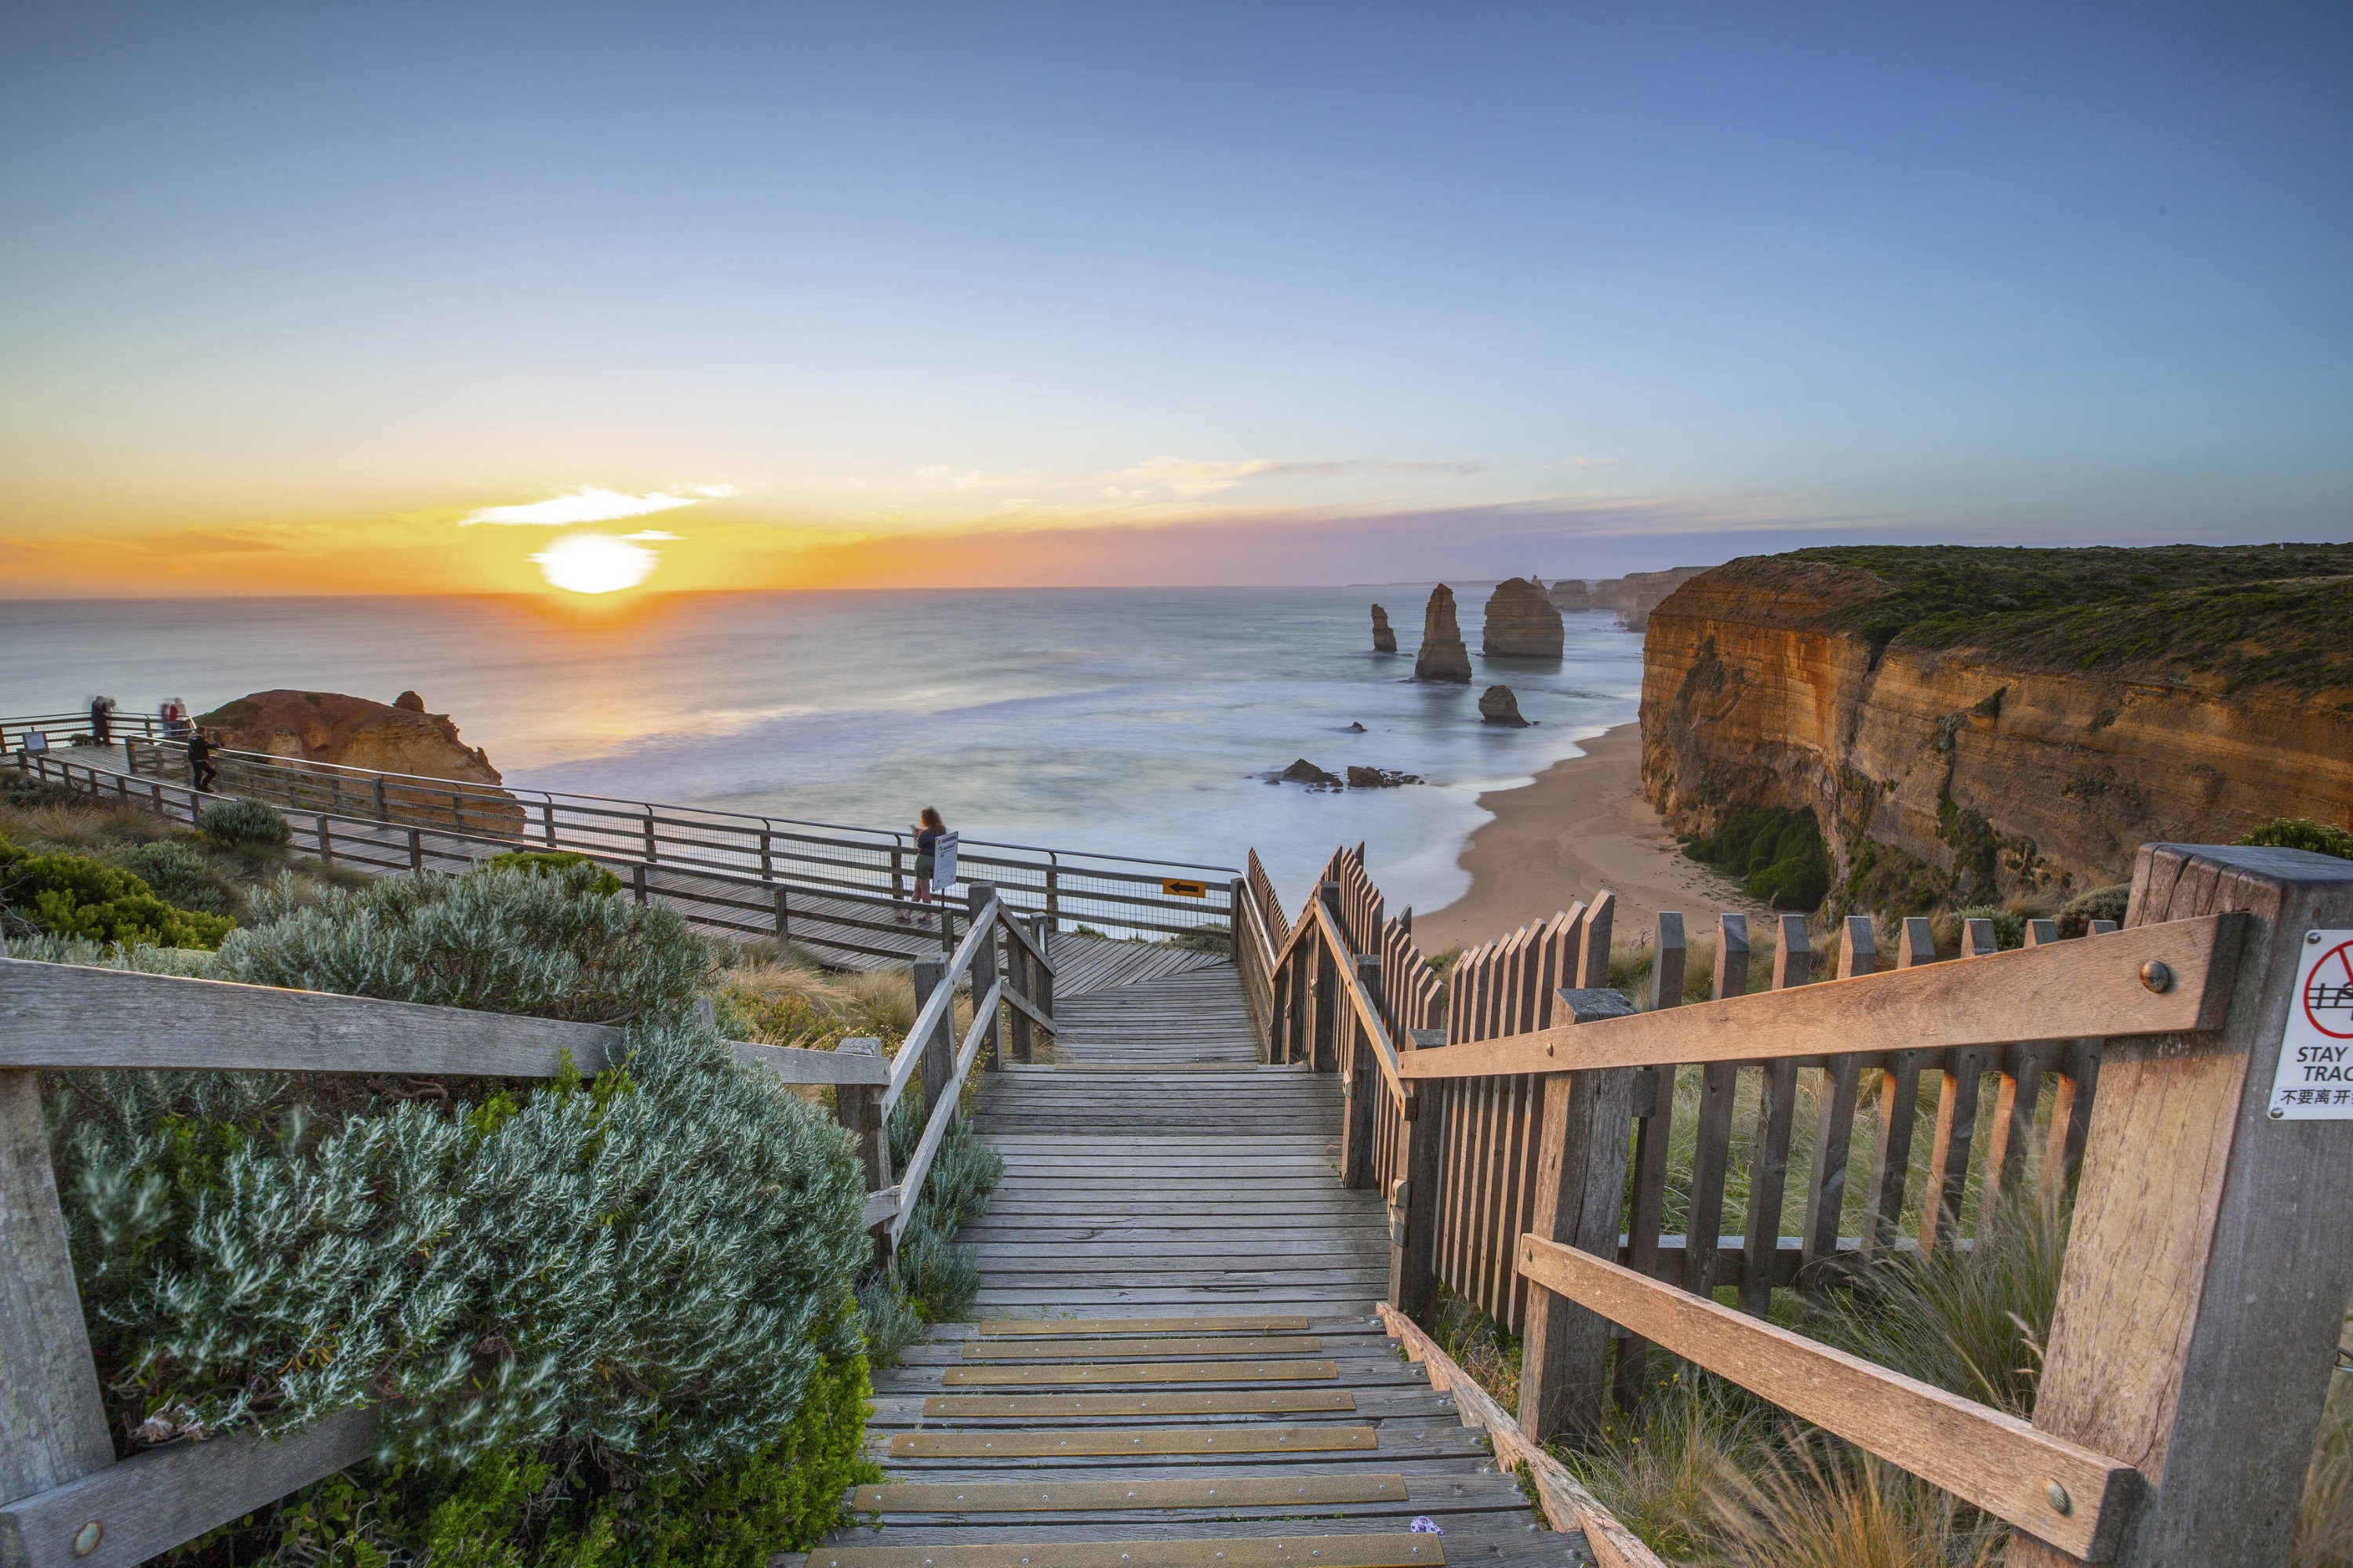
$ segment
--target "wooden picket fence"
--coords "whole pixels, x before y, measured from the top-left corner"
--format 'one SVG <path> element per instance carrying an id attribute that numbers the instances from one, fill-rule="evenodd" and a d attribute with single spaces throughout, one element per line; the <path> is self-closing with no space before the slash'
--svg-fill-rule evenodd
<path id="1" fill-rule="evenodd" d="M 1900 921 L 1887 966 L 1868 919 L 1845 920 L 1820 973 L 1804 916 L 1777 919 L 1769 987 L 1751 993 L 1747 920 L 1716 919 L 1709 1001 L 1685 1005 L 1686 923 L 1668 913 L 1651 934 L 1648 1008 L 1607 987 L 1617 902 L 1609 893 L 1459 956 L 1442 976 L 1412 942 L 1410 911 L 1388 917 L 1358 848 L 1336 851 L 1288 931 L 1261 956 L 1272 993 L 1267 1058 L 1337 1075 L 1344 1102 L 1341 1180 L 1386 1195 L 1392 1240 L 1389 1307 L 1411 1318 L 1449 1290 L 1524 1337 L 1518 1443 L 1595 1427 L 1612 1404 L 1639 1400 L 1653 1347 L 1725 1376 L 2012 1525 L 2009 1564 L 2256 1563 L 2283 1559 L 2353 1280 L 2353 1124 L 2273 1118 L 2268 1095 L 2306 939 L 2353 926 L 2353 864 L 2300 852 L 2157 845 L 2142 849 L 2126 919 L 2063 942 L 2049 922 L 2031 922 L 2024 948 L 1998 952 L 1990 921 L 1967 922 L 1955 961 L 1938 962 L 1927 920 Z M 1801 1314 L 1886 1253 L 1968 1245 L 2029 1171 L 2073 1220 L 2031 1424 L 1857 1359 L 1766 1320 L 1775 1289 L 1794 1287 Z M 1746 1195 L 1741 1230 L 1720 1234 L 1736 1171 Z M 1793 1142 L 1810 1120 L 1812 1149 L 1792 1194 Z M 1692 1118 L 1686 1160 L 1669 1160 L 1679 1118 Z"/>

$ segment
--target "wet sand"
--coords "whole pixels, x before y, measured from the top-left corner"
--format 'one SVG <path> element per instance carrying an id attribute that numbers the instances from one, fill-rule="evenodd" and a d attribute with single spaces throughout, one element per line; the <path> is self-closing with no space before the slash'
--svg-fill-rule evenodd
<path id="1" fill-rule="evenodd" d="M 1653 929 L 1657 912 L 1679 909 L 1694 933 L 1713 928 L 1715 914 L 1727 909 L 1766 914 L 1765 906 L 1742 895 L 1736 884 L 1685 858 L 1640 789 L 1640 726 L 1630 723 L 1581 744 L 1585 755 L 1560 760 L 1525 786 L 1482 794 L 1477 803 L 1496 816 L 1474 832 L 1458 863 L 1472 878 L 1466 895 L 1447 908 L 1414 916 L 1415 938 L 1424 952 L 1433 954 L 1500 936 L 1608 887 L 1618 895 L 1615 932 L 1621 944 Z"/>

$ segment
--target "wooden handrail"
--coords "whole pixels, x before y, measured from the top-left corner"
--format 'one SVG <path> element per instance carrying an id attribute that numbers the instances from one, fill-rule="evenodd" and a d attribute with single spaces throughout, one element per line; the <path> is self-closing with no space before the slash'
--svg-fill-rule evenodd
<path id="1" fill-rule="evenodd" d="M 1314 920 L 1335 960 L 1334 968 L 1373 1047 L 1392 1100 L 1401 1107 L 1409 1093 L 1400 1070 L 1399 1058 L 1378 1012 L 1377 1006 L 1355 971 L 1354 955 L 1329 911 L 1319 899 L 1314 905 Z"/>
<path id="2" fill-rule="evenodd" d="M 1038 965 L 1050 978 L 1057 972 L 1044 948 L 1024 927 L 1019 919 L 1008 916 L 1002 919 L 1002 925 L 1008 937 L 1018 941 L 1029 954 L 1031 961 Z"/>
<path id="3" fill-rule="evenodd" d="M 2132 1465 L 2037 1430 L 2031 1424 L 1575 1249 L 1530 1234 L 1520 1239 L 1519 1273 L 1708 1371 L 1718 1372 L 1799 1417 L 1873 1452 L 2000 1519 L 2091 1563 L 2112 1556 L 2144 1479 Z"/>
<path id="4" fill-rule="evenodd" d="M 969 972 L 976 955 L 997 924 L 1008 924 L 1001 900 L 992 899 L 981 913 L 971 919 L 968 929 L 948 964 L 947 970 L 921 1010 L 906 1035 L 906 1042 L 894 1060 L 881 1107 L 885 1119 L 918 1069 L 923 1054 L 922 1043 L 929 1040 L 953 1008 L 957 980 Z"/>
<path id="5" fill-rule="evenodd" d="M 973 1020 L 939 1101 L 931 1108 L 923 1132 L 895 1190 L 898 1196 L 890 1228 L 894 1247 L 910 1222 L 930 1165 L 957 1110 L 963 1082 L 970 1072 L 997 1009 L 1008 991 L 1008 983 L 1000 978 L 975 1008 Z M 906 1051 L 913 1052 L 917 1036 L 911 1036 Z M 943 981 L 941 991 L 949 989 Z"/>
<path id="6" fill-rule="evenodd" d="M 2217 1029 L 2226 1014 L 2246 916 L 2225 914 L 2132 928 L 2060 944 L 1989 954 L 1962 963 L 1924 966 L 1409 1053 L 1400 1070 L 1408 1079 L 1443 1079 L 1725 1062 L 1747 1062 L 1999 1044 L 2049 1038 L 2149 1035 Z"/>
<path id="7" fill-rule="evenodd" d="M 575 1069 L 590 1075 L 622 1060 L 624 1031 L 610 1025 L 124 970 L 0 958 L 0 1068 L 89 1068 L 398 1073 L 545 1078 L 561 1073 L 567 1054 Z M 889 1079 L 880 1058 L 729 1041 L 736 1059 L 767 1068 L 787 1084 L 881 1085 Z"/>

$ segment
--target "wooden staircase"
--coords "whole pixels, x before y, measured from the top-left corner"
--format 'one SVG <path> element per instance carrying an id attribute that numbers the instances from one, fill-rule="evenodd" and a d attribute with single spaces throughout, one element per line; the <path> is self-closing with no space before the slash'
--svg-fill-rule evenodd
<path id="1" fill-rule="evenodd" d="M 1154 1020 L 1160 998 L 1140 995 L 1136 1027 L 1098 1033 L 1083 1064 L 1009 1068 L 985 1089 L 977 1125 L 1008 1166 L 988 1213 L 959 1238 L 976 1247 L 984 1277 L 979 1324 L 938 1326 L 893 1369 L 879 1372 L 870 1441 L 890 1478 L 850 1499 L 871 1520 L 807 1555 L 807 1568 L 1407 1568 L 1452 1563 L 1590 1563 L 1582 1536 L 1550 1532 L 1451 1400 L 1402 1357 L 1373 1309 L 1387 1283 L 1387 1224 L 1377 1197 L 1338 1185 L 1336 1086 L 1297 1068 L 1227 1065 L 1225 1034 L 1249 1030 L 1239 979 L 1215 962 L 1138 978 L 1139 991 L 1180 981 L 1190 992 L 1185 1019 Z M 1121 987 L 1110 983 L 1082 993 L 1115 1018 Z"/>

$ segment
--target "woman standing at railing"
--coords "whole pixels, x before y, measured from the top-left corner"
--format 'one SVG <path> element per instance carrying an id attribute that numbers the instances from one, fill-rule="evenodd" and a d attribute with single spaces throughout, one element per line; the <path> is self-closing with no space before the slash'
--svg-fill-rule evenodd
<path id="1" fill-rule="evenodd" d="M 191 728 L 186 744 L 187 759 L 192 788 L 202 794 L 213 791 L 217 777 L 216 766 L 212 760 L 212 753 L 216 748 L 212 739 L 201 728 Z"/>
<path id="2" fill-rule="evenodd" d="M 926 806 L 921 810 L 919 821 L 915 827 L 917 856 L 914 868 L 914 903 L 920 906 L 928 906 L 932 902 L 932 882 L 936 867 L 936 853 L 939 842 L 945 831 L 944 819 L 937 808 Z M 929 927 L 932 918 L 927 912 L 914 916 L 920 924 Z M 903 924 L 909 917 L 902 913 L 899 917 Z"/>

